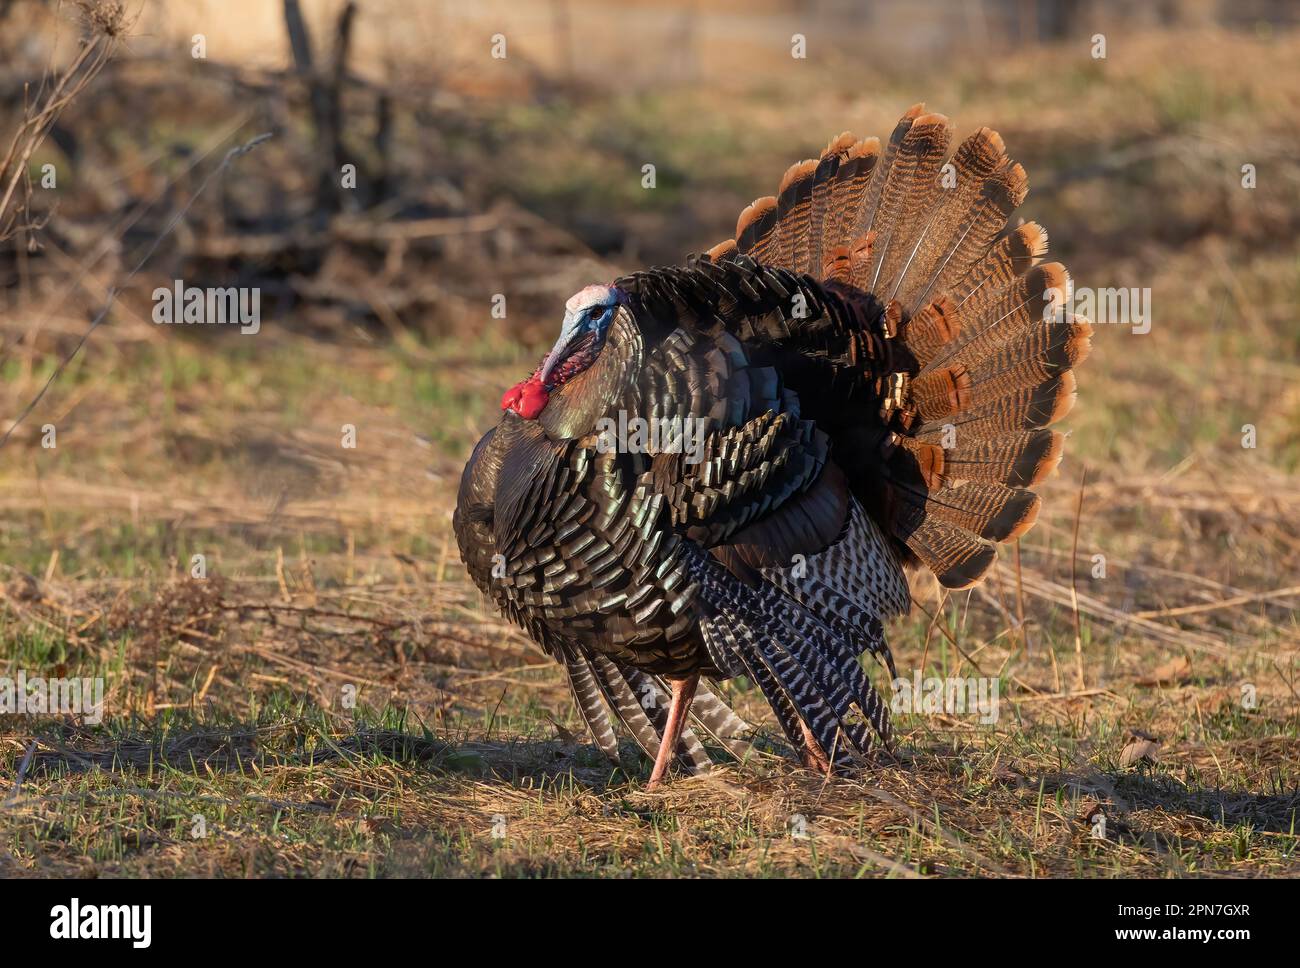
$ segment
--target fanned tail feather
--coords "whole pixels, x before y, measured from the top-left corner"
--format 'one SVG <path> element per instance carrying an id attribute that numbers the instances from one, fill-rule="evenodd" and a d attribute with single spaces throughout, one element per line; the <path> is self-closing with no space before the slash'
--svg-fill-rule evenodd
<path id="1" fill-rule="evenodd" d="M 1070 276 L 1059 262 L 1039 265 L 1047 249 L 1047 233 L 1033 222 L 1005 231 L 1029 187 L 1024 169 L 1008 157 L 1001 136 L 985 127 L 968 136 L 948 158 L 950 122 L 917 104 L 903 115 L 885 146 L 844 133 L 832 140 L 818 160 L 799 163 L 787 172 L 777 197 L 758 200 L 742 213 L 734 243 L 714 248 L 720 258 L 749 254 L 760 263 L 809 274 L 874 297 L 875 312 L 897 348 L 899 391 L 881 414 L 887 425 L 877 484 L 864 489 L 881 501 L 871 508 L 897 541 L 954 588 L 976 581 L 995 559 L 990 543 L 1016 539 L 1033 523 L 1038 501 L 1026 488 L 1038 483 L 1060 463 L 1062 436 L 1045 429 L 1067 412 L 1075 397 L 1072 369 L 1087 357 L 1092 327 L 1060 309 L 1070 300 Z"/>

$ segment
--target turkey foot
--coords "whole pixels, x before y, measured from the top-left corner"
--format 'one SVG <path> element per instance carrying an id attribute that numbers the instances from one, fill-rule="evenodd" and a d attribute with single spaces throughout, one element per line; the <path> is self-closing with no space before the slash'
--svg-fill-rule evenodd
<path id="1" fill-rule="evenodd" d="M 676 748 L 687 719 L 689 711 L 699 680 L 699 674 L 695 673 L 684 679 L 671 680 L 672 694 L 668 717 L 650 778 L 646 789 L 648 793 L 655 790 L 667 772 L 668 767 L 674 757 Z"/>

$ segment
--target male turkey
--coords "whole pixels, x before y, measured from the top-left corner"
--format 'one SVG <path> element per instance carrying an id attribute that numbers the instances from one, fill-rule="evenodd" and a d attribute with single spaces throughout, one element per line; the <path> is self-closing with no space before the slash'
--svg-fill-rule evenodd
<path id="1" fill-rule="evenodd" d="M 568 301 L 559 338 L 531 376 L 505 393 L 500 423 L 478 443 L 463 473 L 454 523 L 462 556 L 477 586 L 566 668 L 578 707 L 601 750 L 619 762 L 608 707 L 654 761 L 649 787 L 658 785 L 674 755 L 692 772 L 710 764 L 687 719 L 739 756 L 749 727 L 699 681 L 745 675 L 759 686 L 807 766 L 826 770 L 868 750 L 872 731 L 889 744 L 889 712 L 858 661 L 867 650 L 895 673 L 882 622 L 910 608 L 904 564 L 923 563 L 950 589 L 973 585 L 996 559 L 993 544 L 1018 538 L 1034 523 L 1039 500 L 1030 490 L 1060 462 L 1063 435 L 1045 428 L 1065 414 L 1075 398 L 1073 368 L 1089 351 L 1090 325 L 1064 312 L 1070 278 L 1060 263 L 1041 264 L 1047 233 L 1033 222 L 1003 232 L 1028 188 L 1024 169 L 1007 158 L 1001 137 L 984 127 L 949 154 L 950 122 L 918 105 L 904 115 L 887 143 L 841 134 L 819 156 L 788 169 L 776 197 L 759 198 L 741 213 L 734 237 L 680 266 L 655 268 L 584 289 Z M 649 425 L 665 432 L 626 436 L 623 427 Z M 692 453 L 684 427 L 702 434 Z"/>

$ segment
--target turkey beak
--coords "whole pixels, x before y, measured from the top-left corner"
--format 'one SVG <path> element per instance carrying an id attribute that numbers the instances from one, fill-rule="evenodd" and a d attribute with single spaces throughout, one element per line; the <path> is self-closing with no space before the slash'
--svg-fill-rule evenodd
<path id="1" fill-rule="evenodd" d="M 552 371 L 556 365 L 563 360 L 565 350 L 572 339 L 577 327 L 577 315 L 566 311 L 560 335 L 553 346 L 544 359 L 539 375 L 539 381 L 545 387 Z"/>

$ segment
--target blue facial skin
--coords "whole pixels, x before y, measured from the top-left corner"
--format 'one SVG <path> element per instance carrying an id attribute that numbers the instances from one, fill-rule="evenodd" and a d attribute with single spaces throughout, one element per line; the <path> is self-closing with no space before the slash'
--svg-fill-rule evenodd
<path id="1" fill-rule="evenodd" d="M 583 314 L 583 320 L 575 337 L 579 337 L 587 332 L 596 332 L 599 337 L 603 338 L 612 320 L 614 307 L 612 304 L 605 306 L 593 306 Z"/>
<path id="2" fill-rule="evenodd" d="M 565 350 L 589 334 L 595 334 L 595 352 L 603 345 L 606 334 L 612 321 L 617 300 L 611 300 L 610 302 L 589 306 L 577 312 L 566 311 L 565 318 L 559 337 L 546 358 L 540 374 L 541 382 L 546 386 L 549 377 L 554 369 L 567 358 Z"/>

